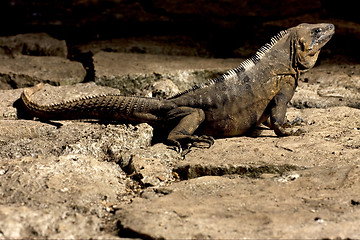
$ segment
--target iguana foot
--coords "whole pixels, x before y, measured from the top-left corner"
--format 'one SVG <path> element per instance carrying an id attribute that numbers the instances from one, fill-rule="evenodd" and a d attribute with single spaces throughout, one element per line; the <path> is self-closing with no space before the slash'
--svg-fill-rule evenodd
<path id="1" fill-rule="evenodd" d="M 289 128 L 295 126 L 301 126 L 307 123 L 306 122 L 304 119 L 303 119 L 297 116 L 294 120 L 290 122 L 288 119 L 282 126 L 286 128 Z"/>
<path id="2" fill-rule="evenodd" d="M 209 148 L 213 145 L 215 141 L 213 137 L 204 135 L 200 136 L 190 135 L 187 135 L 183 136 L 179 136 L 175 139 L 168 139 L 169 144 L 173 145 L 175 150 L 183 156 L 190 152 L 192 147 L 201 148 Z M 185 145 L 186 147 L 183 146 Z"/>
<path id="3" fill-rule="evenodd" d="M 276 124 L 274 126 L 275 133 L 279 136 L 299 136 L 304 134 L 305 132 L 305 130 L 301 128 L 297 129 L 285 130 L 285 128 L 291 128 L 295 126 L 303 126 L 305 122 L 306 121 L 299 117 L 297 117 L 292 121 L 291 122 L 287 120 L 287 122 L 280 126 Z"/>
<path id="4" fill-rule="evenodd" d="M 193 136 L 197 139 L 194 139 L 190 144 L 192 145 L 189 147 L 205 148 L 209 148 L 213 145 L 215 141 L 213 137 L 211 136 L 203 135 L 199 137 L 197 136 Z"/>
<path id="5" fill-rule="evenodd" d="M 291 136 L 299 136 L 303 135 L 306 131 L 304 129 L 300 128 L 296 130 L 291 130 L 290 133 Z"/>
<path id="6" fill-rule="evenodd" d="M 286 136 L 298 136 L 303 135 L 306 131 L 304 129 L 300 128 L 296 130 L 293 130 L 295 129 L 288 131 L 290 130 L 285 130 L 282 126 L 280 127 L 274 128 L 274 130 L 277 136 L 283 137 Z"/>

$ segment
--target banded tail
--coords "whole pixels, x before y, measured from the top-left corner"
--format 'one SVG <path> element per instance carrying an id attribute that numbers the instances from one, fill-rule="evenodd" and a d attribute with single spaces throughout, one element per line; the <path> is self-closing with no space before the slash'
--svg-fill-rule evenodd
<path id="1" fill-rule="evenodd" d="M 89 96 L 63 102 L 45 105 L 40 105 L 32 100 L 32 95 L 34 94 L 43 88 L 44 84 L 41 83 L 33 87 L 25 89 L 22 94 L 21 98 L 28 112 L 33 116 L 42 119 L 62 120 L 79 119 L 95 119 L 115 121 L 122 120 L 126 120 L 151 123 L 156 123 L 161 120 L 159 113 L 163 104 L 161 100 L 153 98 L 137 97 L 128 97 L 116 94 L 108 94 Z"/>

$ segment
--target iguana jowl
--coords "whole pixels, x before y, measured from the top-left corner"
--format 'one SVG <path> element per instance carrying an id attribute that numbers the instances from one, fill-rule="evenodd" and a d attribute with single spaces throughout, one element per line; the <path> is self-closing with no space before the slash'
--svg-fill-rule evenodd
<path id="1" fill-rule="evenodd" d="M 214 142 L 212 137 L 228 137 L 242 135 L 265 121 L 270 117 L 270 125 L 278 136 L 287 136 L 293 133 L 283 128 L 287 105 L 295 91 L 300 73 L 313 67 L 318 57 L 320 50 L 330 39 L 335 31 L 335 27 L 331 24 L 324 23 L 320 24 L 302 24 L 281 32 L 272 38 L 270 42 L 258 50 L 254 56 L 241 63 L 238 67 L 230 70 L 220 77 L 166 99 L 145 98 L 139 97 L 127 97 L 119 95 L 109 95 L 91 96 L 59 103 L 47 105 L 39 105 L 30 98 L 35 92 L 41 89 L 42 84 L 23 90 L 22 99 L 26 108 L 33 116 L 43 119 L 71 119 L 88 118 L 114 120 L 124 119 L 139 122 L 146 122 L 153 125 L 164 126 L 171 126 L 167 139 L 169 143 L 176 146 L 180 151 L 184 144 L 199 147 L 206 145 L 211 146 Z"/>

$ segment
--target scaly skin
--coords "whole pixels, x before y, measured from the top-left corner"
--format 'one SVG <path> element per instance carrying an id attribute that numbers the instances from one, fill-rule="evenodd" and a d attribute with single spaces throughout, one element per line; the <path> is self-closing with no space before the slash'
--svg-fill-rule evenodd
<path id="1" fill-rule="evenodd" d="M 167 99 L 160 100 L 152 98 L 126 97 L 119 95 L 105 95 L 86 97 L 56 104 L 46 105 L 40 105 L 34 102 L 31 98 L 33 94 L 42 88 L 42 84 L 24 90 L 22 97 L 25 107 L 33 116 L 43 119 L 69 119 L 90 118 L 112 120 L 116 121 L 122 119 L 139 122 L 144 122 L 160 126 L 173 126 L 168 135 L 168 144 L 175 145 L 180 152 L 184 146 L 209 147 L 214 143 L 213 137 L 228 137 L 242 135 L 269 119 L 269 125 L 278 136 L 287 136 L 297 134 L 283 129 L 287 105 L 295 91 L 300 73 L 311 69 L 315 64 L 321 48 L 330 40 L 335 31 L 334 25 L 324 23 L 322 24 L 302 24 L 281 32 L 271 39 L 270 43 L 259 49 L 255 55 L 220 77 Z M 201 135 L 199 138 L 195 133 Z"/>

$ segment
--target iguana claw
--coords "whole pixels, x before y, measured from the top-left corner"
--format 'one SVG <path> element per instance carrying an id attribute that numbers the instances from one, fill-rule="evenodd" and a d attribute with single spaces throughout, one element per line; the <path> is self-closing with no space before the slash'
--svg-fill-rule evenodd
<path id="1" fill-rule="evenodd" d="M 209 148 L 213 145 L 215 141 L 213 137 L 211 136 L 203 135 L 199 137 L 196 138 L 198 139 L 192 142 L 190 147 L 205 148 Z M 208 145 L 206 146 L 204 146 L 204 143 Z"/>
<path id="2" fill-rule="evenodd" d="M 200 136 L 200 137 L 193 135 L 191 136 L 181 137 L 181 139 L 176 140 L 172 140 L 171 139 L 170 144 L 174 146 L 171 147 L 182 156 L 184 156 L 190 152 L 192 147 L 201 148 L 209 148 L 213 145 L 215 141 L 213 137 L 205 135 Z M 185 145 L 186 143 L 186 147 L 183 148 L 183 145 Z M 180 142 L 184 143 L 182 145 Z"/>

